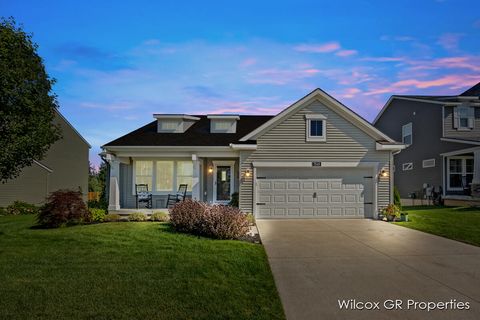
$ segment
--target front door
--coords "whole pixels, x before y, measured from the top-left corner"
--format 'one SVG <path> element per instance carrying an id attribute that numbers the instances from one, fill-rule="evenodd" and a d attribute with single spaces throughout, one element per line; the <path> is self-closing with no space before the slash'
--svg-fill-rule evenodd
<path id="1" fill-rule="evenodd" d="M 233 174 L 234 162 L 214 162 L 214 182 L 213 180 L 214 188 L 214 202 L 219 203 L 227 204 L 231 199 L 231 195 L 233 192 L 234 187 L 233 180 Z"/>

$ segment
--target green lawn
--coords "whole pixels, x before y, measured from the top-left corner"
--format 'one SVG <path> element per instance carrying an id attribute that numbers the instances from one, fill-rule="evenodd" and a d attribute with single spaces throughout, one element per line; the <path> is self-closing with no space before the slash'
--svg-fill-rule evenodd
<path id="1" fill-rule="evenodd" d="M 430 233 L 463 242 L 475 245 L 480 247 L 480 209 L 476 208 L 456 207 L 446 207 L 419 206 L 415 207 L 404 207 L 403 210 L 408 212 L 410 222 L 402 222 L 394 223 L 402 226 Z"/>
<path id="2" fill-rule="evenodd" d="M 259 245 L 237 241 L 219 241 L 176 233 L 166 224 L 147 222 L 136 223 L 128 222 L 110 223 L 45 230 L 29 228 L 34 224 L 34 216 L 0 216 L 0 319 L 228 319 L 284 319 L 283 312 L 263 247 Z"/>

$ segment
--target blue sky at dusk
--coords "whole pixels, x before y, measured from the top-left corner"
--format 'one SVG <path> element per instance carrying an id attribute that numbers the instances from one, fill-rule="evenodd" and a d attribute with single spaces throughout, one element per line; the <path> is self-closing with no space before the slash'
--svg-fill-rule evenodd
<path id="1" fill-rule="evenodd" d="M 99 146 L 152 121 L 152 113 L 230 113 L 275 114 L 316 87 L 320 87 L 369 120 L 373 119 L 391 94 L 457 94 L 480 81 L 480 1 L 426 0 L 406 1 L 194 1 L 15 1 L 0 0 L 0 16 L 12 16 L 33 34 L 50 75 L 58 80 L 54 88 L 61 106 L 60 110 L 92 145 L 91 160 L 98 164 Z"/>

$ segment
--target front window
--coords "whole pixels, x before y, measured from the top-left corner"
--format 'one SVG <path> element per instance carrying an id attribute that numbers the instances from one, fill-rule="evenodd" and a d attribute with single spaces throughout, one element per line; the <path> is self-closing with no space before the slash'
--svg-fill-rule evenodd
<path id="1" fill-rule="evenodd" d="M 191 191 L 193 178 L 193 165 L 192 161 L 178 161 L 177 164 L 176 180 L 177 188 L 177 190 L 180 184 L 187 184 L 187 191 Z"/>
<path id="2" fill-rule="evenodd" d="M 412 123 L 408 123 L 408 124 L 402 126 L 402 142 L 407 145 L 411 145 L 413 142 L 413 136 Z"/>
<path id="3" fill-rule="evenodd" d="M 172 191 L 173 187 L 173 179 L 174 165 L 174 161 L 156 161 L 156 191 Z"/>
<path id="4" fill-rule="evenodd" d="M 153 165 L 154 164 L 150 161 L 136 161 L 135 166 L 135 184 L 147 184 L 150 191 L 152 190 Z"/>
<path id="5" fill-rule="evenodd" d="M 187 191 L 191 192 L 193 183 L 193 162 L 185 160 L 173 161 L 175 160 L 165 160 L 151 161 L 142 160 L 134 162 L 134 184 L 147 184 L 149 191 L 156 193 L 169 193 L 176 192 L 180 184 L 188 184 Z"/>
<path id="6" fill-rule="evenodd" d="M 450 190 L 460 190 L 469 188 L 473 179 L 473 170 L 474 162 L 473 158 L 450 158 L 448 166 L 448 176 L 449 180 L 448 182 L 448 186 Z"/>

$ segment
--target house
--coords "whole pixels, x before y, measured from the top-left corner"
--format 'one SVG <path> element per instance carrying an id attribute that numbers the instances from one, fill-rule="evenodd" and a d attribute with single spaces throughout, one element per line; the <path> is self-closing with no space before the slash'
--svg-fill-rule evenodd
<path id="1" fill-rule="evenodd" d="M 232 193 L 239 192 L 239 206 L 242 211 L 252 213 L 258 218 L 344 218 L 376 217 L 378 210 L 392 202 L 392 178 L 393 154 L 404 147 L 387 136 L 351 110 L 320 89 L 316 89 L 275 116 L 235 115 L 212 115 L 154 114 L 155 121 L 104 145 L 104 155 L 110 165 L 109 210 L 120 210 L 135 207 L 135 184 L 147 184 L 153 195 L 153 207 L 165 208 L 167 194 L 174 193 L 180 183 L 188 183 L 188 196 L 198 200 L 224 204 L 230 201 Z"/>
<path id="2" fill-rule="evenodd" d="M 54 122 L 60 126 L 62 133 L 62 138 L 54 143 L 50 148 L 43 159 L 38 159 L 29 167 L 24 168 L 18 177 L 0 185 L 0 207 L 5 207 L 18 200 L 37 205 L 44 203 L 45 199 L 50 193 L 59 189 L 64 189 L 81 190 L 84 194 L 86 200 L 88 189 L 89 153 L 90 145 L 64 117 L 57 109 Z"/>
<path id="3" fill-rule="evenodd" d="M 458 96 L 415 96 L 395 95 L 391 97 L 373 122 L 374 126 L 394 139 L 401 141 L 408 147 L 395 157 L 395 184 L 398 188 L 402 199 L 408 199 L 413 193 L 418 198 L 423 198 L 429 194 L 427 188 L 435 187 L 437 191 L 441 191 L 446 204 L 456 204 L 470 202 L 479 196 L 478 186 L 480 182 L 480 83 Z"/>

